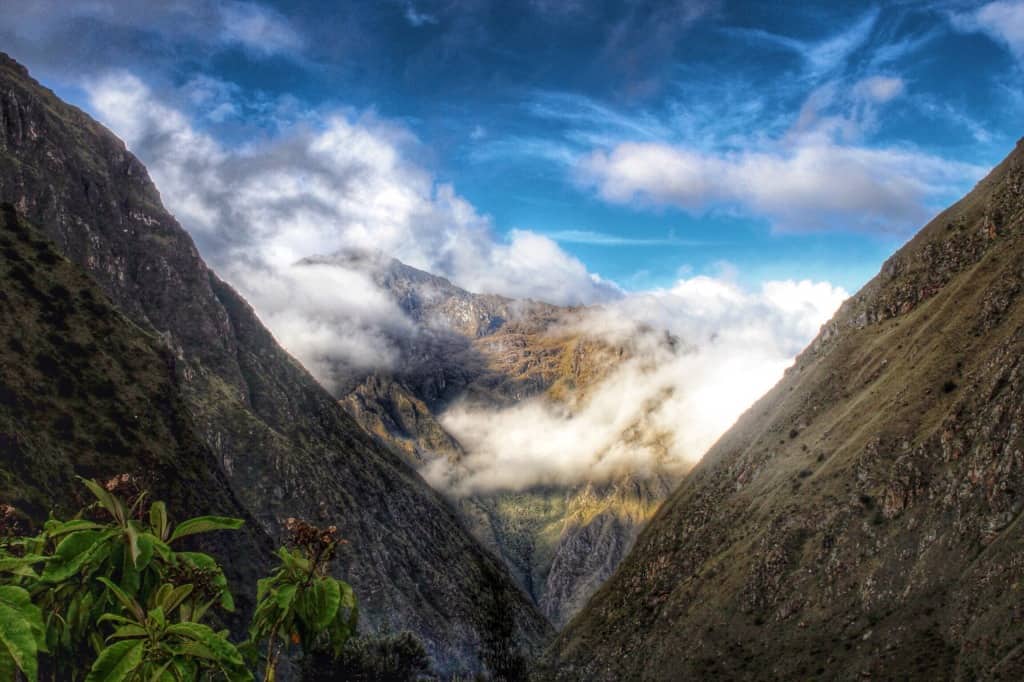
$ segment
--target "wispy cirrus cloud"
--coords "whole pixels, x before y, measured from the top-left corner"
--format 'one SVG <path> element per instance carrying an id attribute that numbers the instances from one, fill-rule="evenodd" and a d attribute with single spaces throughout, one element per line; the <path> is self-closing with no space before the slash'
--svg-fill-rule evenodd
<path id="1" fill-rule="evenodd" d="M 982 166 L 952 161 L 909 144 L 872 141 L 894 107 L 920 107 L 907 79 L 890 64 L 927 43 L 934 31 L 896 37 L 879 27 L 881 11 L 875 7 L 859 15 L 848 27 L 819 40 L 800 40 L 756 29 L 726 29 L 727 33 L 757 43 L 777 46 L 800 57 L 800 77 L 766 92 L 743 80 L 713 80 L 683 89 L 667 110 L 618 109 L 579 94 L 536 92 L 525 108 L 531 116 L 553 124 L 554 136 L 509 147 L 510 156 L 531 154 L 562 166 L 569 176 L 607 202 L 639 208 L 675 207 L 696 215 L 721 210 L 771 224 L 776 233 L 843 231 L 905 236 L 982 176 Z M 489 140 L 482 151 L 499 149 L 505 140 Z M 984 132 L 971 128 L 975 138 Z"/>
<path id="2" fill-rule="evenodd" d="M 42 47 L 58 56 L 74 53 L 85 68 L 105 59 L 106 47 L 129 47 L 127 54 L 132 54 L 141 36 L 158 36 L 168 41 L 168 48 L 176 49 L 182 45 L 208 49 L 242 47 L 252 56 L 300 55 L 307 45 L 300 30 L 279 11 L 263 3 L 244 0 L 232 0 L 216 3 L 187 0 L 168 2 L 157 0 L 141 0 L 130 2 L 115 0 L 92 0 L 88 2 L 63 2 L 59 0 L 8 0 L 0 17 L 0 30 L 29 52 Z M 92 44 L 95 31 L 103 26 L 104 43 Z M 123 61 L 126 52 L 119 52 Z"/>
<path id="3" fill-rule="evenodd" d="M 1019 0 L 998 0 L 983 5 L 972 11 L 951 13 L 950 18 L 953 26 L 959 30 L 967 32 L 980 32 L 988 35 L 994 40 L 1008 48 L 1019 59 L 1024 58 L 1024 3 Z"/>
<path id="4" fill-rule="evenodd" d="M 850 26 L 835 35 L 816 41 L 801 40 L 759 29 L 739 28 L 725 29 L 729 34 L 780 47 L 799 56 L 803 62 L 805 79 L 814 80 L 830 75 L 841 69 L 856 51 L 865 45 L 879 17 L 879 8 L 871 8 Z"/>

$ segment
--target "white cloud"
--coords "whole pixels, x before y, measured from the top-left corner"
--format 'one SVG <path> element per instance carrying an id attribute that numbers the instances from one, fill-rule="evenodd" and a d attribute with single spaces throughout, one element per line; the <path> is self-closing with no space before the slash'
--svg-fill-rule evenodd
<path id="1" fill-rule="evenodd" d="M 770 151 L 704 152 L 682 146 L 654 143 L 623 143 L 608 151 L 594 151 L 580 163 L 581 181 L 596 188 L 602 198 L 615 203 L 641 202 L 676 206 L 696 213 L 724 205 L 766 217 L 778 231 L 845 229 L 906 234 L 919 226 L 964 180 L 980 178 L 983 168 L 951 162 L 917 151 L 895 148 L 874 149 L 836 143 L 821 135 L 807 135 L 797 139 L 791 147 Z"/>
<path id="2" fill-rule="evenodd" d="M 757 290 L 746 290 L 727 278 L 699 276 L 678 281 L 672 288 L 633 295 L 617 303 L 589 311 L 572 330 L 630 348 L 631 356 L 594 390 L 580 407 L 571 411 L 536 398 L 503 411 L 460 404 L 445 414 L 442 421 L 469 452 L 454 470 L 446 460 L 435 460 L 423 473 L 436 486 L 464 494 L 547 484 L 573 484 L 604 479 L 626 470 L 640 474 L 659 468 L 681 471 L 691 467 L 744 410 L 781 378 L 783 371 L 847 296 L 847 292 L 828 283 L 790 280 L 767 282 Z M 670 330 L 682 343 L 670 343 L 662 330 Z"/>
<path id="3" fill-rule="evenodd" d="M 241 44 L 254 51 L 264 54 L 275 54 L 297 52 L 303 48 L 304 41 L 301 35 L 293 29 L 284 17 L 272 9 L 249 2 L 234 1 L 220 4 L 219 8 L 221 16 L 221 38 L 224 42 Z"/>
<path id="4" fill-rule="evenodd" d="M 126 28 L 208 46 L 241 46 L 255 54 L 264 56 L 284 54 L 296 55 L 305 48 L 304 38 L 285 16 L 274 9 L 260 3 L 237 0 L 213 3 L 190 0 L 167 2 L 163 0 L 135 0 L 128 2 L 113 0 L 90 0 L 86 2 L 67 2 L 63 0 L 8 0 L 0 17 L 0 26 L 8 25 L 17 34 L 39 42 L 57 35 L 75 22 L 98 21 L 112 27 Z"/>
<path id="5" fill-rule="evenodd" d="M 383 251 L 409 264 L 446 277 L 469 290 L 569 304 L 587 303 L 619 296 L 618 288 L 594 275 L 549 238 L 526 230 L 513 230 L 504 240 L 494 236 L 491 223 L 449 185 L 436 182 L 427 171 L 407 160 L 416 143 L 408 132 L 371 116 L 339 111 L 241 149 L 229 149 L 195 128 L 183 113 L 157 100 L 143 82 L 130 74 L 106 76 L 87 85 L 92 108 L 146 163 L 169 208 L 188 229 L 211 264 L 247 298 L 282 343 L 328 384 L 331 379 L 322 369 L 337 359 L 356 366 L 386 366 L 395 356 L 384 340 L 388 330 L 402 323 L 397 309 L 352 275 L 328 275 L 317 269 L 302 274 L 293 266 L 298 259 L 350 249 Z M 197 88 L 189 86 L 187 94 L 194 97 Z"/>
<path id="6" fill-rule="evenodd" d="M 954 14 L 950 17 L 955 28 L 968 32 L 982 32 L 1009 48 L 1019 58 L 1024 57 L 1024 2 L 999 0 L 985 4 L 972 12 Z"/>
<path id="7" fill-rule="evenodd" d="M 407 2 L 406 5 L 404 15 L 407 21 L 413 26 L 418 28 L 427 25 L 433 25 L 438 23 L 438 19 L 434 16 L 428 13 L 418 11 L 412 2 Z"/>
<path id="8" fill-rule="evenodd" d="M 902 94 L 905 88 L 904 80 L 898 77 L 880 76 L 874 76 L 859 81 L 854 87 L 855 92 L 877 103 L 885 103 L 890 101 Z"/>

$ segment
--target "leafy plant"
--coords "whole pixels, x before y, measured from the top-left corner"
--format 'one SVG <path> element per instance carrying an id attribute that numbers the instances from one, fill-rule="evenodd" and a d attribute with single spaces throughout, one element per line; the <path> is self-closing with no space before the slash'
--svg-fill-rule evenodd
<path id="1" fill-rule="evenodd" d="M 190 584 L 176 586 L 165 582 L 150 598 L 147 609 L 106 578 L 99 579 L 118 600 L 129 615 L 104 614 L 99 621 L 115 625 L 115 630 L 106 638 L 106 644 L 91 667 L 86 682 L 122 680 L 139 680 L 149 682 L 168 682 L 203 679 L 213 676 L 233 682 L 252 681 L 253 675 L 247 670 L 241 652 L 227 639 L 227 631 L 216 632 L 207 625 L 189 620 L 184 605 L 194 587 Z"/>
<path id="2" fill-rule="evenodd" d="M 45 670 L 55 679 L 90 682 L 181 682 L 217 679 L 238 682 L 253 679 L 241 651 L 254 652 L 266 640 L 265 680 L 273 680 L 284 647 L 299 646 L 305 657 L 337 659 L 356 630 L 358 611 L 355 597 L 349 584 L 330 577 L 326 571 L 340 541 L 335 527 L 320 529 L 294 519 L 288 519 L 289 543 L 276 553 L 281 563 L 271 576 L 258 582 L 257 606 L 246 643 L 232 644 L 226 630 L 218 631 L 205 622 L 215 607 L 231 612 L 235 606 L 223 572 L 211 555 L 173 548 L 182 538 L 211 531 L 239 529 L 242 520 L 208 515 L 172 525 L 163 502 L 150 503 L 131 477 L 122 475 L 104 484 L 81 479 L 95 501 L 70 520 L 49 519 L 37 535 L 25 535 L 27 528 L 9 505 L 0 505 L 0 682 L 12 682 L 21 676 L 35 682 Z"/>
<path id="3" fill-rule="evenodd" d="M 14 680 L 15 670 L 19 670 L 32 682 L 38 678 L 38 652 L 45 650 L 44 626 L 40 609 L 32 603 L 31 596 L 28 591 L 20 587 L 9 585 L 0 585 L 0 680 Z M 8 560 L 0 559 L 0 566 Z"/>
<path id="4" fill-rule="evenodd" d="M 250 630 L 251 641 L 256 643 L 267 639 L 264 681 L 274 680 L 280 654 L 289 646 L 299 646 L 305 655 L 326 652 L 337 659 L 357 628 L 358 608 L 354 593 L 346 582 L 332 578 L 327 571 L 339 543 L 336 527 L 321 529 L 295 519 L 288 519 L 286 526 L 290 536 L 289 547 L 280 548 L 277 553 L 281 563 L 271 576 L 258 581 L 257 605 Z"/>
<path id="5" fill-rule="evenodd" d="M 37 536 L 7 538 L 0 553 L 0 565 L 6 572 L 5 586 L 29 597 L 30 610 L 21 612 L 39 616 L 42 625 L 34 630 L 42 639 L 32 648 L 25 642 L 19 649 L 19 669 L 33 681 L 36 674 L 35 652 L 48 651 L 48 664 L 58 679 L 79 680 L 90 670 L 89 661 L 110 660 L 119 650 L 134 656 L 126 645 L 119 645 L 112 654 L 104 637 L 113 619 L 130 615 L 143 625 L 128 603 L 151 603 L 168 584 L 182 600 L 175 605 L 180 623 L 198 623 L 214 604 L 230 611 L 235 607 L 223 573 L 213 558 L 203 553 L 174 551 L 172 544 L 188 536 L 207 531 L 240 528 L 242 520 L 220 517 L 197 517 L 172 527 L 162 501 L 146 507 L 146 493 L 139 492 L 130 476 L 118 476 L 105 486 L 90 480 L 81 479 L 96 501 L 68 522 L 50 518 Z M 8 626 L 4 610 L 0 607 L 0 640 L 14 625 Z M 131 670 L 130 657 L 114 672 Z M 132 495 L 127 503 L 116 493 L 127 490 Z M 119 676 L 95 678 L 91 672 L 89 679 L 130 679 Z M 0 666 L 0 682 L 9 678 Z M 151 640 L 144 659 L 150 660 Z"/>

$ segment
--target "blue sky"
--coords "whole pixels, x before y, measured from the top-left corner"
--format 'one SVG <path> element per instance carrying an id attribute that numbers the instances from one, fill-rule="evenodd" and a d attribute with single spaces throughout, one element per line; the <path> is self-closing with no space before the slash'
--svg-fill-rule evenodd
<path id="1" fill-rule="evenodd" d="M 223 175 L 232 155 L 271 163 L 301 135 L 319 136 L 340 118 L 401 158 L 387 161 L 376 197 L 388 195 L 387 182 L 421 185 L 426 209 L 410 210 L 401 224 L 405 240 L 440 229 L 425 222 L 467 220 L 501 246 L 525 234 L 549 237 L 572 262 L 627 291 L 656 289 L 697 274 L 732 277 L 751 286 L 768 279 L 823 280 L 853 291 L 877 271 L 882 261 L 932 215 L 964 193 L 1014 146 L 1024 119 L 1024 4 L 1017 2 L 847 2 L 795 3 L 688 0 L 645 2 L 402 0 L 372 2 L 78 3 L 14 1 L 0 21 L 0 44 L 54 90 L 111 125 L 150 166 L 167 200 L 215 264 L 253 255 L 237 245 L 266 232 L 247 227 L 202 226 L 203 216 L 222 209 L 191 201 L 173 184 L 190 168 L 215 161 Z M 467 285 L 517 294 L 518 290 L 457 265 L 450 251 L 414 262 L 464 280 Z M 210 154 L 171 168 L 159 136 L 187 136 Z M 346 217 L 364 241 L 375 243 L 373 220 Z M 298 255 L 329 243 L 317 236 L 308 247 L 274 244 L 281 253 Z M 369 162 L 348 157 L 343 177 L 381 160 L 379 148 Z M 533 254 L 485 251 L 495 262 Z M 125 88 L 135 88 L 136 111 L 125 108 Z M 459 204 L 454 209 L 441 194 L 450 189 Z M 173 132 L 164 123 L 172 114 L 181 118 Z M 544 287 L 575 286 L 557 278 Z"/>

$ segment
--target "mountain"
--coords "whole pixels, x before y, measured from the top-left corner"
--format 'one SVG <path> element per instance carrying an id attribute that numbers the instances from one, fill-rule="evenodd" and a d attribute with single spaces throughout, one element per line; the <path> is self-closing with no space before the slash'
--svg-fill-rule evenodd
<path id="1" fill-rule="evenodd" d="M 735 679 L 1024 679 L 1024 434 L 1024 141 L 968 195 L 936 218 L 884 264 L 879 274 L 841 308 L 780 381 L 726 433 L 665 503 L 641 535 L 630 555 L 546 653 L 537 679 L 622 680 Z"/>
<path id="2" fill-rule="evenodd" d="M 305 259 L 299 266 L 333 266 L 362 272 L 390 297 L 416 327 L 388 337 L 400 356 L 393 369 L 368 372 L 340 365 L 332 371 L 337 397 L 358 422 L 418 468 L 443 458 L 457 479 L 468 448 L 443 425 L 448 408 L 468 406 L 495 414 L 530 400 L 539 400 L 569 415 L 586 402 L 591 392 L 637 352 L 633 337 L 616 344 L 580 330 L 588 310 L 471 293 L 444 279 L 376 253 L 347 252 L 330 256 Z M 623 559 L 640 529 L 678 480 L 678 473 L 668 466 L 650 472 L 624 471 L 616 476 L 563 485 L 532 486 L 524 490 L 501 490 L 453 496 L 463 518 L 476 537 L 505 561 L 517 581 L 555 625 L 566 623 Z M 656 440 L 659 435 L 645 424 L 635 424 L 619 438 L 626 444 L 632 439 Z M 676 341 L 664 335 L 655 342 L 673 346 Z M 637 330 L 635 334 L 655 334 L 650 330 Z"/>
<path id="3" fill-rule="evenodd" d="M 145 471 L 147 486 L 156 497 L 167 501 L 179 518 L 199 514 L 229 514 L 247 519 L 249 525 L 227 545 L 223 536 L 204 541 L 204 549 L 225 556 L 230 549 L 252 557 L 251 565 L 236 572 L 249 581 L 269 568 L 270 537 L 259 530 L 234 495 L 211 450 L 199 439 L 182 395 L 174 358 L 158 335 L 142 329 L 119 312 L 85 272 L 62 257 L 50 240 L 6 203 L 0 212 L 0 414 L 0 499 L 21 514 L 23 522 L 44 519 L 51 508 L 70 513 L 87 503 L 75 474 L 106 481 L 123 473 Z M 251 595 L 239 593 L 241 607 L 252 606 Z"/>
<path id="4" fill-rule="evenodd" d="M 204 264 L 189 236 L 165 209 L 144 167 L 113 134 L 36 83 L 20 64 L 0 55 L 0 201 L 11 205 L 4 222 L 15 244 L 4 251 L 5 299 L 3 398 L 0 473 L 4 494 L 39 520 L 48 507 L 70 497 L 71 475 L 126 471 L 193 507 L 248 516 L 249 532 L 224 539 L 228 549 L 221 554 L 239 593 L 253 593 L 262 557 L 252 547 L 277 543 L 288 516 L 337 525 L 348 542 L 336 569 L 356 588 L 365 627 L 412 631 L 423 638 L 439 673 L 515 674 L 552 633 L 549 624 L 510 579 L 507 570 L 466 531 L 448 504 L 405 462 L 366 433 L 308 373 L 277 344 L 246 302 Z M 20 229 L 28 230 L 28 248 L 17 244 Z"/>

